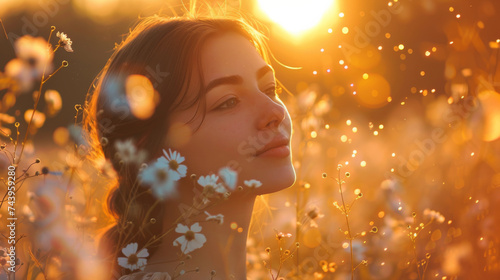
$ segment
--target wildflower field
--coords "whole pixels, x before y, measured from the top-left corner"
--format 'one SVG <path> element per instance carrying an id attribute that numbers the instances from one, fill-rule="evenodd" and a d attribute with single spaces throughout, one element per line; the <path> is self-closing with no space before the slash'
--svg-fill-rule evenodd
<path id="1" fill-rule="evenodd" d="M 500 3 L 496 0 L 339 0 L 302 4 L 292 1 L 215 1 L 206 1 L 220 10 L 236 9 L 263 22 L 274 59 L 273 66 L 281 86 L 279 96 L 287 107 L 293 122 L 292 157 L 298 179 L 291 188 L 257 198 L 250 228 L 245 229 L 206 206 L 213 202 L 230 196 L 231 192 L 245 192 L 262 186 L 256 178 L 241 178 L 242 186 L 237 185 L 237 174 L 225 166 L 215 174 L 191 174 L 182 154 L 167 148 L 154 163 L 143 164 L 144 154 L 130 141 L 117 142 L 117 156 L 122 163 L 137 163 L 142 184 L 149 186 L 154 197 L 162 198 L 172 195 L 176 182 L 182 178 L 191 178 L 200 195 L 187 212 L 197 209 L 203 220 L 231 228 L 235 235 L 248 230 L 247 259 L 247 279 L 447 279 L 500 279 Z M 137 17 L 158 13 L 168 16 L 181 15 L 185 8 L 180 1 L 70 0 L 0 0 L 0 178 L 0 279 L 107 279 L 100 259 L 96 257 L 98 236 L 115 221 L 105 210 L 106 186 L 116 178 L 116 172 L 108 161 L 90 162 L 81 117 L 86 108 L 85 97 L 96 76 Z M 194 254 L 209 241 L 203 234 L 203 222 L 180 223 L 168 233 L 176 237 L 174 244 L 183 255 Z M 115 250 L 123 254 L 114 261 L 123 269 L 139 272 L 148 262 L 148 250 L 128 241 Z M 148 118 L 156 104 L 152 97 L 128 103 L 138 118 Z M 151 69 L 151 79 L 143 76 L 132 77 L 129 82 L 146 90 L 162 80 L 162 71 Z M 194 265 L 184 258 L 171 279 L 183 279 L 185 274 L 197 273 Z M 206 274 L 198 279 L 219 279 Z M 146 215 L 144 223 L 157 223 Z"/>

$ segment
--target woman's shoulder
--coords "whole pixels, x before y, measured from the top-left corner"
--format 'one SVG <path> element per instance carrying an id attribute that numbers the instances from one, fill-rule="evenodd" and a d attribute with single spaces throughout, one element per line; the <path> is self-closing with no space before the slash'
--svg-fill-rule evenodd
<path id="1" fill-rule="evenodd" d="M 119 280 L 170 280 L 172 279 L 170 275 L 166 272 L 136 272 L 138 273 L 128 274 L 130 275 L 125 275 L 119 278 Z"/>

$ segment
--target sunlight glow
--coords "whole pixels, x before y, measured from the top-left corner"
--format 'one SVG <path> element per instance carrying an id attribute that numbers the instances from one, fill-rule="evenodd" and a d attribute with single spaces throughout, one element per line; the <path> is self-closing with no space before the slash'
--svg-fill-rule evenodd
<path id="1" fill-rule="evenodd" d="M 288 32 L 296 35 L 315 26 L 320 22 L 326 11 L 328 11 L 333 4 L 333 0 L 315 0 L 311 1 L 289 0 L 258 0 L 259 7 L 272 21 L 282 26 Z"/>

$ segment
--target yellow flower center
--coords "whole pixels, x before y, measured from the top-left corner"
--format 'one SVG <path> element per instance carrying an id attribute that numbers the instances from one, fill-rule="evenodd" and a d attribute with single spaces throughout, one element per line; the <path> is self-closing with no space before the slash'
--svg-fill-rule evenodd
<path id="1" fill-rule="evenodd" d="M 134 265 L 137 264 L 138 260 L 138 258 L 136 254 L 133 254 L 128 257 L 128 262 L 130 265 Z"/>
<path id="2" fill-rule="evenodd" d="M 177 171 L 177 170 L 179 166 L 179 165 L 176 160 L 171 160 L 170 162 L 169 160 L 169 165 L 170 169 Z"/>
<path id="3" fill-rule="evenodd" d="M 164 170 L 160 170 L 162 169 L 158 170 L 157 169 L 156 176 L 158 180 L 158 181 L 162 182 L 167 180 L 168 176 L 167 172 Z"/>
<path id="4" fill-rule="evenodd" d="M 204 193 L 207 195 L 213 195 L 215 193 L 215 189 L 213 185 L 206 185 L 204 188 Z"/>
<path id="5" fill-rule="evenodd" d="M 187 241 L 191 241 L 195 239 L 195 234 L 194 232 L 189 230 L 189 232 L 188 230 L 185 234 L 185 237 Z"/>

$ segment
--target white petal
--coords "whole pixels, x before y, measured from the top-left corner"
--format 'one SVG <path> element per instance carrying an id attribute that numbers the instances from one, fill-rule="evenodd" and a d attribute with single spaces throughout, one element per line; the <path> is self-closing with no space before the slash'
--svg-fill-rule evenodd
<path id="1" fill-rule="evenodd" d="M 195 240 L 201 243 L 202 246 L 207 240 L 206 238 L 203 234 L 199 233 L 196 233 L 195 236 Z"/>
<path id="2" fill-rule="evenodd" d="M 177 226 L 175 231 L 178 233 L 183 233 L 183 234 L 187 232 L 189 229 L 190 228 L 185 225 L 179 223 Z"/>
<path id="3" fill-rule="evenodd" d="M 137 257 L 141 258 L 145 258 L 149 256 L 148 250 L 145 248 L 143 249 L 137 253 Z"/>
<path id="4" fill-rule="evenodd" d="M 167 158 L 166 160 L 166 158 L 162 156 L 158 158 L 157 161 L 158 162 L 161 164 L 166 165 L 164 166 L 168 166 L 168 162 L 169 162 Z"/>
<path id="5" fill-rule="evenodd" d="M 183 176 L 182 176 L 177 172 L 170 169 L 168 169 L 168 177 L 173 181 L 178 181 L 181 177 L 185 177 Z"/>
<path id="6" fill-rule="evenodd" d="M 237 173 L 229 168 L 228 167 L 224 167 L 219 170 L 219 174 L 222 178 L 226 185 L 232 190 L 236 187 L 237 175 Z"/>
<path id="7" fill-rule="evenodd" d="M 205 179 L 209 176 L 203 177 L 205 176 L 200 176 L 197 182 L 198 182 L 198 184 L 204 187 L 207 185 L 207 179 Z"/>
<path id="8" fill-rule="evenodd" d="M 199 232 L 203 229 L 202 228 L 197 221 L 196 223 L 194 223 L 191 227 L 191 231 L 195 232 Z"/>
<path id="9" fill-rule="evenodd" d="M 185 158 L 179 154 L 178 155 L 177 162 L 180 163 L 184 162 Z"/>
<path id="10" fill-rule="evenodd" d="M 222 184 L 218 183 L 220 184 L 216 184 L 214 188 L 216 192 L 223 194 L 224 193 L 227 191 L 225 187 Z"/>
<path id="11" fill-rule="evenodd" d="M 118 264 L 123 267 L 126 268 L 130 268 L 130 265 L 128 263 L 128 258 L 120 257 L 118 259 Z"/>
<path id="12" fill-rule="evenodd" d="M 182 244 L 186 242 L 185 236 L 184 235 L 179 237 L 175 240 L 174 239 L 173 245 L 176 246 L 182 245 Z"/>
<path id="13" fill-rule="evenodd" d="M 178 169 L 177 170 L 181 177 L 185 177 L 187 173 L 187 167 L 184 165 L 179 165 Z"/>
<path id="14" fill-rule="evenodd" d="M 177 238 L 174 242 L 174 246 L 179 246 L 180 244 L 181 248 L 181 250 L 183 253 L 185 249 L 188 242 L 187 241 L 184 235 L 182 236 Z"/>
<path id="15" fill-rule="evenodd" d="M 134 265 L 129 265 L 129 269 L 133 271 L 138 269 L 138 268 L 137 264 L 132 264 Z"/>
<path id="16" fill-rule="evenodd" d="M 158 199 L 163 199 L 174 194 L 175 194 L 176 188 L 175 190 L 176 182 L 177 181 L 173 181 L 170 174 L 174 174 L 169 172 L 169 175 L 166 175 L 169 177 L 166 181 L 162 182 L 155 182 L 152 187 L 153 192 Z"/>
<path id="17" fill-rule="evenodd" d="M 126 246 L 126 247 L 122 249 L 122 253 L 126 256 L 128 257 L 132 254 L 136 253 L 138 245 L 137 243 L 131 243 Z"/>
<path id="18" fill-rule="evenodd" d="M 137 265 L 141 270 L 145 270 L 144 269 L 147 263 L 147 259 L 141 258 L 139 258 L 137 264 Z"/>

